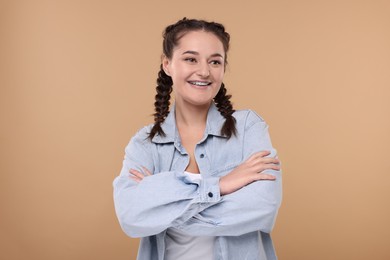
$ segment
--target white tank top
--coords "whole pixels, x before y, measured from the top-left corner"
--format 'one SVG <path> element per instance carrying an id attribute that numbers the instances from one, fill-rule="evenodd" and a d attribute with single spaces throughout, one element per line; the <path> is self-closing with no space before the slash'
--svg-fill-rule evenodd
<path id="1" fill-rule="evenodd" d="M 201 236 L 189 236 L 185 234 L 179 230 L 174 228 L 169 228 L 167 231 L 165 241 L 166 247 L 164 260 L 213 260 L 213 251 L 214 247 L 215 237 Z M 201 174 L 197 174 L 185 172 L 191 180 L 197 180 L 202 178 Z"/>

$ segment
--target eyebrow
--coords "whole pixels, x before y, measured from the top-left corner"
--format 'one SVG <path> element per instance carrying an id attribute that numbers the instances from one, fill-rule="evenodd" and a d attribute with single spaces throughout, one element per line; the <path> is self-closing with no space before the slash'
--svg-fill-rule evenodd
<path id="1" fill-rule="evenodd" d="M 199 55 L 199 53 L 195 51 L 189 51 L 191 50 L 187 51 L 186 51 L 182 53 L 182 55 L 187 54 Z M 219 57 L 224 58 L 223 55 L 222 55 L 219 53 L 215 53 L 210 56 L 211 57 Z"/>

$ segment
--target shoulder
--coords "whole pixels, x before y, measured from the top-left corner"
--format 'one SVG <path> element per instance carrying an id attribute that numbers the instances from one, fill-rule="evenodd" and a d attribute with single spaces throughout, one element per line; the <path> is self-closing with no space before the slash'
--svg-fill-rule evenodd
<path id="1" fill-rule="evenodd" d="M 149 137 L 149 133 L 151 128 L 150 124 L 149 126 L 145 126 L 141 128 L 137 131 L 135 135 L 133 135 L 128 143 L 125 148 L 125 151 L 126 157 L 131 159 L 132 160 L 141 164 L 141 162 L 145 164 L 148 164 L 144 162 L 146 162 L 150 161 L 152 157 L 153 147 L 152 143 Z"/>
<path id="2" fill-rule="evenodd" d="M 149 133 L 152 126 L 145 126 L 141 128 L 133 135 L 125 148 L 125 157 L 126 163 L 132 164 L 131 168 L 141 169 L 141 165 L 146 167 L 151 170 L 153 169 L 153 159 L 154 149 L 149 137 Z"/>
<path id="3" fill-rule="evenodd" d="M 265 125 L 265 120 L 259 114 L 252 110 L 248 109 L 244 109 L 242 110 L 236 110 L 233 115 L 236 120 L 237 126 L 242 125 L 246 127 L 244 128 L 248 128 L 257 123 L 264 123 Z"/>
<path id="4" fill-rule="evenodd" d="M 140 146 L 138 145 L 145 146 L 150 145 L 151 143 L 151 141 L 149 137 L 149 134 L 153 126 L 153 124 L 149 124 L 151 125 L 144 126 L 137 130 L 137 132 L 132 136 L 129 144 L 135 145 Z"/>

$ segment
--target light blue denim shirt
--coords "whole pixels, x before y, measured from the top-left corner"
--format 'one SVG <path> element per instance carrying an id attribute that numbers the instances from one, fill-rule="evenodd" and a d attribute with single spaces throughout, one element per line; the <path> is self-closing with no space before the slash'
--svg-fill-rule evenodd
<path id="1" fill-rule="evenodd" d="M 142 237 L 137 260 L 164 260 L 166 229 L 176 228 L 192 236 L 216 236 L 214 260 L 244 260 L 277 259 L 270 235 L 281 203 L 282 195 L 282 178 L 280 171 L 268 170 L 264 172 L 276 176 L 276 181 L 256 181 L 228 195 L 220 196 L 219 178 L 230 172 L 254 153 L 265 150 L 271 151 L 270 157 L 277 157 L 276 151 L 272 146 L 268 131 L 268 126 L 263 119 L 251 110 L 239 110 L 233 114 L 236 120 L 237 135 L 228 139 L 220 134 L 224 119 L 213 102 L 209 109 L 205 132 L 202 139 L 196 146 L 194 155 L 203 178 L 198 181 L 191 181 L 184 173 L 189 161 L 189 156 L 182 145 L 176 126 L 174 106 L 162 125 L 166 136 L 157 135 L 151 140 L 147 137 L 152 125 L 143 128 L 133 137 L 126 148 L 121 174 L 114 180 L 114 200 L 116 213 L 123 231 L 130 237 Z M 154 174 L 146 177 L 139 184 L 129 177 L 129 169 L 136 169 L 142 171 L 142 165 Z"/>

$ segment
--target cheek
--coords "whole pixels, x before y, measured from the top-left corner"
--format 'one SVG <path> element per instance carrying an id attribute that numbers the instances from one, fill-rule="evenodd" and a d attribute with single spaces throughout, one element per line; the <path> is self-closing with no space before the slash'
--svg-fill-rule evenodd
<path id="1" fill-rule="evenodd" d="M 219 72 L 215 74 L 215 79 L 219 81 L 222 81 L 224 77 L 224 71 L 222 70 L 223 71 L 219 71 Z"/>
<path id="2" fill-rule="evenodd" d="M 177 66 L 179 67 L 175 67 L 173 71 L 172 76 L 171 74 L 173 80 L 182 80 L 186 78 L 190 73 L 190 71 L 182 66 Z"/>

